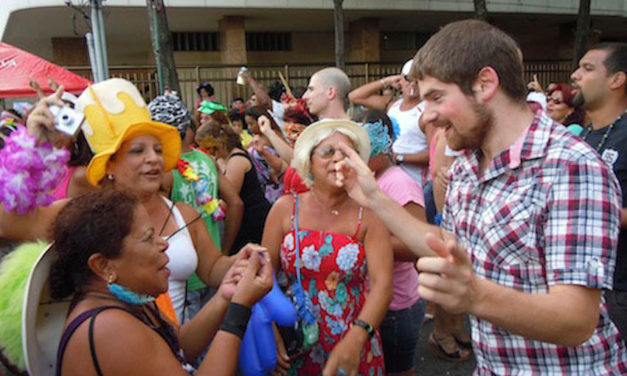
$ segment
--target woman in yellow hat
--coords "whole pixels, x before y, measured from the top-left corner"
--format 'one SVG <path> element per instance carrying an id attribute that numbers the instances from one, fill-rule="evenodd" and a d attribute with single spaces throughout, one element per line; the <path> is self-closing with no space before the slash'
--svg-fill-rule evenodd
<path id="1" fill-rule="evenodd" d="M 82 129 L 94 154 L 86 172 L 88 182 L 97 187 L 130 193 L 139 198 L 159 236 L 167 238 L 170 244 L 167 253 L 171 259 L 169 267 L 171 271 L 169 291 L 177 318 L 181 318 L 184 305 L 185 282 L 194 272 L 209 286 L 218 287 L 225 273 L 232 264 L 232 260 L 222 255 L 213 242 L 197 211 L 186 204 L 171 202 L 159 192 L 164 172 L 175 167 L 180 155 L 181 141 L 176 127 L 153 121 L 141 95 L 133 84 L 123 79 L 111 79 L 91 85 L 76 101 L 75 108 L 86 116 Z M 67 204 L 68 200 L 60 200 L 47 207 L 40 207 L 24 216 L 5 212 L 0 213 L 0 236 L 17 240 L 28 240 L 48 237 L 48 231 L 60 209 Z M 55 140 L 59 134 L 54 128 L 55 120 L 48 107 L 52 104 L 62 105 L 59 92 L 55 96 L 43 99 L 32 112 L 28 122 L 28 132 L 35 137 Z"/>

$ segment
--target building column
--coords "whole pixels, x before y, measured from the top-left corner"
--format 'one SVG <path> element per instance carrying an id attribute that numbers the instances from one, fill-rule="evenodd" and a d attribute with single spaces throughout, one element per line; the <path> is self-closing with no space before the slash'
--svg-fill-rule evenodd
<path id="1" fill-rule="evenodd" d="M 349 24 L 349 30 L 350 38 L 348 60 L 354 62 L 380 62 L 380 35 L 379 18 L 362 18 Z"/>
<path id="2" fill-rule="evenodd" d="M 247 57 L 245 33 L 245 20 L 243 16 L 226 16 L 219 21 L 221 60 L 223 64 L 232 64 L 245 65 L 247 62 Z"/>

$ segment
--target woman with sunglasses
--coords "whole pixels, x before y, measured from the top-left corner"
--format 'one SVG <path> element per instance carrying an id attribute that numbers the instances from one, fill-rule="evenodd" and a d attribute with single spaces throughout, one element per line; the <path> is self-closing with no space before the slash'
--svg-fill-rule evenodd
<path id="1" fill-rule="evenodd" d="M 374 375 L 385 374 L 381 341 L 377 328 L 385 315 L 392 296 L 392 270 L 393 258 L 388 231 L 370 211 L 364 209 L 351 199 L 343 188 L 338 188 L 334 164 L 345 158 L 338 145 L 342 142 L 354 148 L 366 162 L 370 154 L 370 141 L 364 128 L 349 120 L 328 120 L 315 123 L 307 127 L 296 141 L 292 163 L 310 190 L 306 193 L 282 196 L 274 205 L 267 219 L 262 244 L 269 251 L 274 267 L 281 268 L 287 280 L 287 295 L 293 295 L 306 339 L 305 346 L 287 354 L 283 341 L 279 340 L 278 371 L 301 375 L 318 375 L 322 373 L 332 375 Z"/>
<path id="2" fill-rule="evenodd" d="M 547 109 L 546 111 L 553 120 L 564 125 L 570 130 L 576 133 L 577 129 L 581 130 L 585 120 L 585 112 L 581 106 L 576 106 L 573 102 L 575 88 L 565 83 L 557 83 L 547 94 Z"/>

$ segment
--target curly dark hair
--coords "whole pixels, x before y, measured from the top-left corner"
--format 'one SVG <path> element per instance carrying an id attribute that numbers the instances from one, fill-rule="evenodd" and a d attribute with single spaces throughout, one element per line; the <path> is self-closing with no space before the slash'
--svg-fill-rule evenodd
<path id="1" fill-rule="evenodd" d="M 76 292 L 80 293 L 84 285 L 93 275 L 87 264 L 89 258 L 92 254 L 99 253 L 105 257 L 111 259 L 118 257 L 121 253 L 123 240 L 131 231 L 136 209 L 140 203 L 136 197 L 125 193 L 108 190 L 104 190 L 86 194 L 73 199 L 59 212 L 52 229 L 55 250 L 59 256 L 52 266 L 50 275 L 51 295 L 53 299 L 62 299 Z"/>
<path id="2" fill-rule="evenodd" d="M 286 90 L 283 84 L 279 81 L 275 80 L 271 85 L 268 90 L 268 96 L 272 99 L 276 101 L 280 101 L 282 94 L 286 92 Z"/>
<path id="3" fill-rule="evenodd" d="M 205 82 L 200 83 L 196 88 L 196 92 L 200 97 L 201 89 L 205 89 L 209 96 L 213 96 L 214 94 L 214 89 L 212 85 L 208 82 L 205 81 Z"/>

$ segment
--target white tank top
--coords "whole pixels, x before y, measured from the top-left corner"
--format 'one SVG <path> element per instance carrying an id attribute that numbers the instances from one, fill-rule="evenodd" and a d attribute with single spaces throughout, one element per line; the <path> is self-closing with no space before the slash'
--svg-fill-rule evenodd
<path id="1" fill-rule="evenodd" d="M 424 103 L 420 102 L 417 106 L 405 111 L 400 110 L 402 99 L 398 99 L 389 109 L 387 114 L 400 131 L 393 145 L 393 152 L 399 154 L 408 154 L 419 153 L 427 148 L 426 136 L 420 128 L 418 122 L 424 109 Z"/>
<path id="2" fill-rule="evenodd" d="M 178 319 L 181 324 L 182 314 L 185 301 L 185 290 L 186 282 L 192 275 L 196 271 L 198 263 L 198 258 L 190 233 L 186 227 L 176 233 L 172 238 L 168 239 L 169 245 L 166 253 L 169 258 L 169 262 L 167 266 L 170 270 L 169 285 L 169 294 Z M 186 223 L 178 208 L 173 205 L 172 214 L 179 229 L 187 224 Z M 168 207 L 172 207 L 172 202 L 166 198 L 162 196 Z"/>
<path id="3" fill-rule="evenodd" d="M 416 106 L 403 112 L 400 108 L 403 99 L 399 99 L 390 107 L 387 113 L 388 117 L 392 120 L 395 130 L 399 132 L 397 138 L 392 147 L 393 152 L 397 154 L 413 154 L 421 152 L 427 149 L 427 140 L 419 125 L 419 120 L 424 110 L 425 105 L 422 101 Z M 426 168 L 417 165 L 409 164 L 404 164 L 400 166 L 422 187 L 424 178 L 426 174 Z"/>

